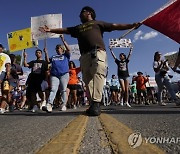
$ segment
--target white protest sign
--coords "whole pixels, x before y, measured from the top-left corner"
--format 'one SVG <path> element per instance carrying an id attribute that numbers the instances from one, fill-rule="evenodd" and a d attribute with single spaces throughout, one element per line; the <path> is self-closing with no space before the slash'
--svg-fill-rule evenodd
<path id="1" fill-rule="evenodd" d="M 45 25 L 49 27 L 50 29 L 57 28 L 62 28 L 62 14 L 47 14 L 49 15 L 44 15 L 35 17 L 31 17 L 31 28 L 32 36 L 32 40 L 39 40 L 49 38 L 58 38 L 59 36 L 59 34 L 49 33 L 44 33 L 40 31 L 39 32 L 39 27 L 44 27 Z"/>
<path id="2" fill-rule="evenodd" d="M 155 77 L 149 77 L 149 81 L 147 82 L 146 83 L 146 87 L 157 87 L 156 80 L 155 82 Z"/>
<path id="3" fill-rule="evenodd" d="M 132 44 L 131 39 L 122 39 L 116 38 L 118 39 L 109 39 L 109 44 L 110 48 L 128 48 L 132 47 Z"/>
<path id="4" fill-rule="evenodd" d="M 71 52 L 71 58 L 69 59 L 74 60 L 78 60 L 80 57 L 80 52 L 78 44 L 74 44 L 76 45 L 69 45 Z"/>
<path id="5" fill-rule="evenodd" d="M 26 84 L 27 79 L 29 74 L 29 72 L 24 72 L 24 74 L 23 75 L 19 75 L 19 85 L 21 85 L 21 86 Z"/>
<path id="6" fill-rule="evenodd" d="M 176 52 L 170 52 L 165 54 L 164 56 L 167 61 L 168 59 L 168 64 L 170 67 L 174 67 L 176 60 L 178 56 L 178 51 Z M 180 68 L 180 64 L 178 67 Z"/>

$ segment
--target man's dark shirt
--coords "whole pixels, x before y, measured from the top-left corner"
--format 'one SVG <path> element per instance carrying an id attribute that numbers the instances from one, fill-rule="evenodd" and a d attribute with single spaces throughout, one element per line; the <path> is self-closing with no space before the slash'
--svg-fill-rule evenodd
<path id="1" fill-rule="evenodd" d="M 75 26 L 76 27 L 68 27 L 68 31 L 70 32 L 71 36 L 77 38 L 81 54 L 84 53 L 90 52 L 92 50 L 96 48 L 100 48 L 105 49 L 105 47 L 103 39 L 103 33 L 106 32 L 111 32 L 112 30 L 112 23 L 108 23 L 101 21 L 92 20 L 92 21 L 87 22 L 83 24 Z"/>

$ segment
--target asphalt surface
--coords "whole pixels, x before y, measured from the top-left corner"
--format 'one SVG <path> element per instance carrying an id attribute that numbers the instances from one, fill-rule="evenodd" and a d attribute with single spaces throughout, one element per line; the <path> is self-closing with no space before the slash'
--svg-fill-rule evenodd
<path id="1" fill-rule="evenodd" d="M 82 113 L 76 111 L 76 112 L 72 111 L 64 112 L 56 111 L 50 114 L 42 112 L 42 111 L 38 113 L 32 113 L 25 111 L 15 111 L 12 113 L 7 113 L 3 115 L 0 115 L 0 153 L 3 154 L 29 154 L 36 153 L 34 152 L 45 144 L 52 138 L 61 130 L 71 121 L 78 115 Z"/>
<path id="2" fill-rule="evenodd" d="M 106 134 L 105 134 L 101 125 L 99 121 L 98 117 L 89 117 L 89 119 L 88 124 L 86 129 L 86 133 L 82 142 L 79 153 L 82 154 L 97 154 L 95 153 L 102 154 L 111 154 L 112 152 L 111 145 L 110 147 L 109 142 L 107 138 L 106 139 Z"/>
<path id="3" fill-rule="evenodd" d="M 84 113 L 84 109 L 88 107 L 84 107 L 76 110 L 69 110 L 66 112 L 61 112 L 57 110 L 50 114 L 39 111 L 39 113 L 32 113 L 25 111 L 16 111 L 12 113 L 7 113 L 3 115 L 0 115 L 0 129 L 1 127 L 0 136 L 0 154 L 22 154 L 26 153 L 30 154 L 35 152 L 44 145 L 57 134 L 65 127 L 76 117 Z M 159 138 L 180 138 L 180 107 L 175 106 L 175 104 L 167 104 L 167 106 L 159 106 L 155 104 L 149 106 L 141 105 L 133 105 L 132 108 L 118 106 L 114 106 L 102 107 L 102 112 L 112 116 L 113 117 L 130 128 L 135 132 L 140 132 L 142 136 L 150 139 Z M 96 154 L 103 153 L 112 153 L 111 148 L 109 144 L 105 134 L 99 122 L 98 117 L 89 117 L 88 124 L 86 129 L 86 133 L 83 140 L 81 144 L 79 153 L 92 153 Z M 180 140 L 176 143 L 170 142 L 172 143 L 154 143 L 154 140 L 151 140 L 151 144 L 155 144 L 162 149 L 168 153 L 180 153 Z M 126 143 L 128 139 L 125 141 Z"/>
<path id="4" fill-rule="evenodd" d="M 109 107 L 108 109 L 104 109 L 104 112 L 111 115 L 119 121 L 127 126 L 133 130 L 135 134 L 137 132 L 141 133 L 142 137 L 146 138 L 148 143 L 156 145 L 162 149 L 167 153 L 180 153 L 180 106 L 178 107 L 174 104 L 167 104 L 167 106 L 157 106 L 159 105 L 155 104 L 149 106 L 141 105 L 135 105 L 131 108 L 123 107 Z M 159 141 L 157 140 L 160 139 Z"/>

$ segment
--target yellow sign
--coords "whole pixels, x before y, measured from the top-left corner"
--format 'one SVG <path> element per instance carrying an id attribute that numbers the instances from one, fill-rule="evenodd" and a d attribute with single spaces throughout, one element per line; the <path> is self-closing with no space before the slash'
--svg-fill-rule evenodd
<path id="1" fill-rule="evenodd" d="M 36 47 L 37 47 L 38 43 L 38 41 L 32 41 L 31 38 L 31 28 L 27 28 L 25 29 L 16 31 L 8 33 L 7 36 L 9 48 L 10 52 L 13 52 L 29 48 Z"/>
<path id="2" fill-rule="evenodd" d="M 6 61 L 6 56 L 2 55 L 0 55 L 0 73 L 2 70 L 4 65 L 5 59 Z"/>

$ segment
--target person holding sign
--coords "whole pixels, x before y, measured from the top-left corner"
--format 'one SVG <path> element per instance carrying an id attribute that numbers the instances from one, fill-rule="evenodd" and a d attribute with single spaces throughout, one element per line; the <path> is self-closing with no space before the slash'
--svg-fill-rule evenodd
<path id="1" fill-rule="evenodd" d="M 154 58 L 153 67 L 155 74 L 155 80 L 157 84 L 158 88 L 158 104 L 162 106 L 163 106 L 167 105 L 162 101 L 162 93 L 164 85 L 166 87 L 168 91 L 171 96 L 171 99 L 177 104 L 175 105 L 180 105 L 180 101 L 177 99 L 174 91 L 172 87 L 170 79 L 168 75 L 169 66 L 168 65 L 167 60 L 163 61 L 162 58 L 161 53 L 157 51 L 157 52 L 154 53 Z"/>
<path id="2" fill-rule="evenodd" d="M 63 36 L 64 35 L 60 35 L 60 37 L 64 45 L 64 46 L 59 44 L 55 46 L 57 47 L 55 48 L 56 52 L 57 53 L 50 58 L 49 58 L 47 49 L 45 47 L 44 49 L 46 61 L 49 63 L 51 63 L 51 69 L 50 73 L 51 79 L 50 77 L 51 83 L 51 88 L 50 95 L 48 99 L 47 105 L 42 107 L 42 110 L 47 112 L 50 113 L 52 112 L 52 108 L 55 97 L 59 87 L 60 89 L 62 100 L 62 106 L 61 110 L 64 111 L 66 111 L 67 96 L 66 92 L 67 86 L 69 79 L 69 67 L 70 53 L 70 49 L 68 45 Z M 65 45 L 65 50 L 64 48 Z"/>
<path id="3" fill-rule="evenodd" d="M 126 56 L 124 53 L 120 53 L 119 55 L 119 59 L 121 60 L 118 60 L 112 50 L 112 48 L 110 48 L 110 51 L 112 55 L 115 60 L 116 65 L 117 63 L 118 69 L 118 76 L 120 84 L 122 89 L 121 94 L 121 104 L 122 106 L 125 105 L 129 107 L 131 107 L 131 106 L 128 101 L 129 99 L 129 79 L 128 81 L 129 76 L 128 65 L 132 51 L 133 48 L 131 46 L 129 53 L 127 57 Z M 123 102 L 122 100 L 123 98 Z"/>
<path id="4" fill-rule="evenodd" d="M 123 30 L 130 29 L 136 27 L 137 29 L 140 25 L 139 23 L 129 24 L 121 24 L 109 23 L 101 21 L 95 20 L 96 16 L 94 9 L 88 6 L 86 6 L 82 8 L 82 9 L 79 16 L 81 20 L 82 24 L 73 27 L 63 28 L 53 29 L 49 29 L 47 26 L 41 27 L 38 29 L 43 32 L 48 32 L 62 34 L 68 34 L 75 38 L 77 38 L 80 50 L 81 55 L 80 59 L 80 63 L 82 72 L 83 80 L 85 82 L 87 89 L 89 92 L 90 96 L 89 100 L 91 101 L 90 106 L 86 113 L 91 116 L 96 116 L 100 115 L 101 111 L 100 106 L 105 78 L 106 74 L 106 54 L 105 45 L 103 41 L 103 33 L 106 32 L 110 32 L 116 30 Z"/>

